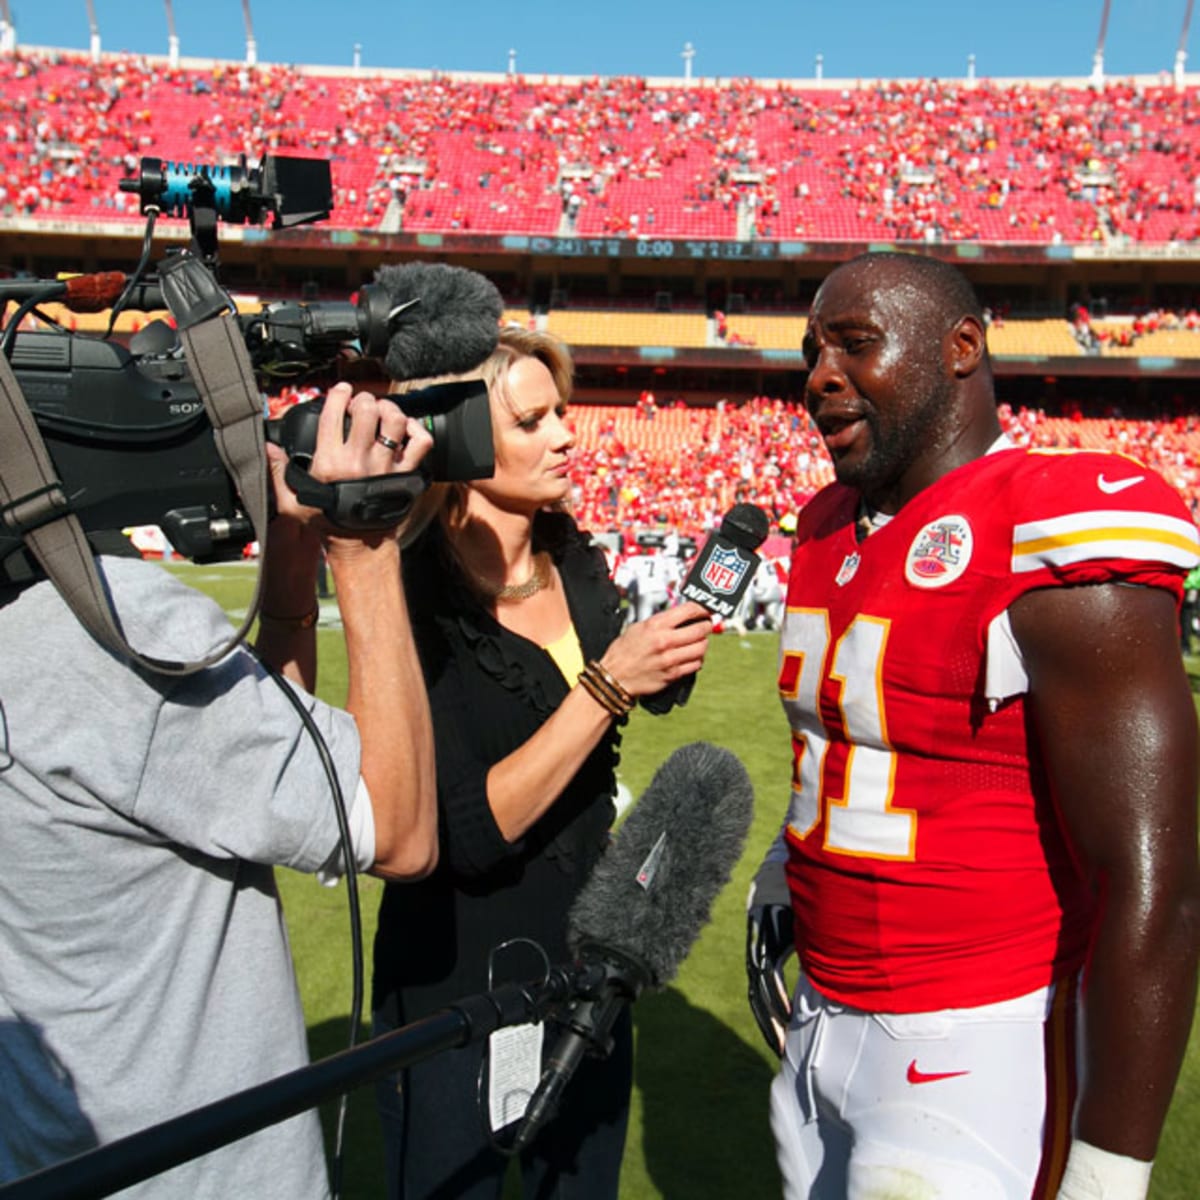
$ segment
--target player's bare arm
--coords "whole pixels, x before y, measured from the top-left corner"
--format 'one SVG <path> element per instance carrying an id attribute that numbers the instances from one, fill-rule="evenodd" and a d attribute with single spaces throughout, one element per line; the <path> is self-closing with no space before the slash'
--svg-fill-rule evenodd
<path id="1" fill-rule="evenodd" d="M 1171 593 L 1155 588 L 1110 584 L 1036 591 L 1021 598 L 1010 611 L 1013 629 L 1027 662 L 1034 719 L 1060 816 L 1102 904 L 1085 980 L 1085 1044 L 1075 1137 L 1112 1152 L 1148 1161 L 1153 1159 L 1186 1045 L 1194 1011 L 1200 929 L 1200 875 L 1197 864 L 1197 726 L 1195 709 L 1178 651 L 1176 610 Z"/>

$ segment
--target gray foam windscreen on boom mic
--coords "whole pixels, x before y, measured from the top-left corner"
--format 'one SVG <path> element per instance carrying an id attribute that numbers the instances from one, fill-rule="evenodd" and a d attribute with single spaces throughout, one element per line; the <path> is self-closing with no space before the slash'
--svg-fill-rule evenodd
<path id="1" fill-rule="evenodd" d="M 418 262 L 383 266 L 376 271 L 375 281 L 387 291 L 393 310 L 419 300 L 399 313 L 391 325 L 385 362 L 391 379 L 405 381 L 464 374 L 477 368 L 495 349 L 504 302 L 494 284 L 480 273 L 464 268 Z"/>
<path id="2" fill-rule="evenodd" d="M 612 948 L 638 961 L 648 972 L 647 986 L 658 989 L 671 981 L 710 916 L 713 904 L 741 855 L 753 812 L 753 787 L 744 766 L 732 752 L 703 741 L 679 747 L 659 768 L 646 792 L 627 818 L 574 903 L 568 917 L 568 943 L 574 953 L 584 944 Z"/>

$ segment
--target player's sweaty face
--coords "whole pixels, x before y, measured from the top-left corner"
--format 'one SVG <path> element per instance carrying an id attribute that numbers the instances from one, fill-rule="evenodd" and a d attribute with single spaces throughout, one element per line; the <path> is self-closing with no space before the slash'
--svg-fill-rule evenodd
<path id="1" fill-rule="evenodd" d="M 871 502 L 884 502 L 910 466 L 917 461 L 935 429 L 933 423 L 945 419 L 951 384 L 943 364 L 940 335 L 931 302 L 914 280 L 883 264 L 872 269 L 854 265 L 834 272 L 821 287 L 814 302 L 803 347 L 809 371 L 804 399 L 831 455 L 838 480 L 859 488 Z"/>

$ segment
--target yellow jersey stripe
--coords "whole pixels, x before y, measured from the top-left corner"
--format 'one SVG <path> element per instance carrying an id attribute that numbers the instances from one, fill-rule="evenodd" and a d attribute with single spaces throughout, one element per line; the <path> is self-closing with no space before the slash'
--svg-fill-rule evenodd
<path id="1" fill-rule="evenodd" d="M 1068 532 L 1013 543 L 1013 561 L 1021 557 L 1052 555 L 1055 550 L 1090 543 L 1108 542 L 1133 545 L 1146 544 L 1146 552 L 1136 554 L 1131 557 L 1155 557 L 1150 551 L 1160 546 L 1168 546 L 1197 556 L 1197 538 L 1166 530 L 1156 530 L 1143 527 L 1106 527 Z"/>

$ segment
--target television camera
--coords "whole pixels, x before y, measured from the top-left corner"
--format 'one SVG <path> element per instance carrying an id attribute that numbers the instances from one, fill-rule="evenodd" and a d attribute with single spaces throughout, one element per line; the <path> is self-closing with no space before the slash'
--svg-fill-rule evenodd
<path id="1" fill-rule="evenodd" d="M 215 448 L 209 419 L 175 327 L 156 318 L 124 342 L 113 335 L 117 314 L 127 309 L 151 313 L 168 307 L 180 325 L 198 314 L 233 313 L 258 381 L 332 380 L 349 359 L 380 360 L 379 379 L 389 378 L 389 345 L 403 326 L 403 337 L 420 339 L 441 314 L 423 311 L 421 294 L 398 298 L 396 287 L 377 282 L 363 286 L 354 302 L 266 302 L 257 313 L 242 313 L 217 281 L 216 221 L 261 222 L 271 215 L 274 229 L 325 219 L 333 208 L 330 167 L 325 160 L 265 156 L 258 167 L 187 166 L 144 157 L 138 175 L 121 181 L 121 190 L 137 193 L 147 221 L 141 260 L 131 277 L 116 272 L 55 280 L 0 279 L 0 303 L 18 305 L 0 333 L 0 349 L 7 357 L 69 500 L 86 533 L 158 524 L 180 554 L 203 562 L 239 556 L 255 534 Z M 411 416 L 422 418 L 434 436 L 434 448 L 410 493 L 416 495 L 428 480 L 463 480 L 490 476 L 494 467 L 486 387 L 478 381 L 421 389 L 393 399 Z M 302 464 L 312 453 L 320 401 L 311 401 L 266 424 L 266 436 Z M 168 251 L 155 274 L 147 272 L 155 220 L 163 214 L 190 217 L 191 246 Z M 42 309 L 52 301 L 76 312 L 112 311 L 103 336 L 73 332 Z M 19 533 L 0 526 L 0 579 L 21 578 L 30 568 Z M 418 370 L 417 374 L 458 373 L 469 365 Z M 30 313 L 42 321 L 42 330 L 19 328 Z M 410 269 L 389 267 L 390 280 Z M 429 336 L 444 336 L 444 329 L 431 327 Z M 439 289 L 442 304 L 454 292 Z M 404 362 L 427 362 L 410 354 Z"/>

